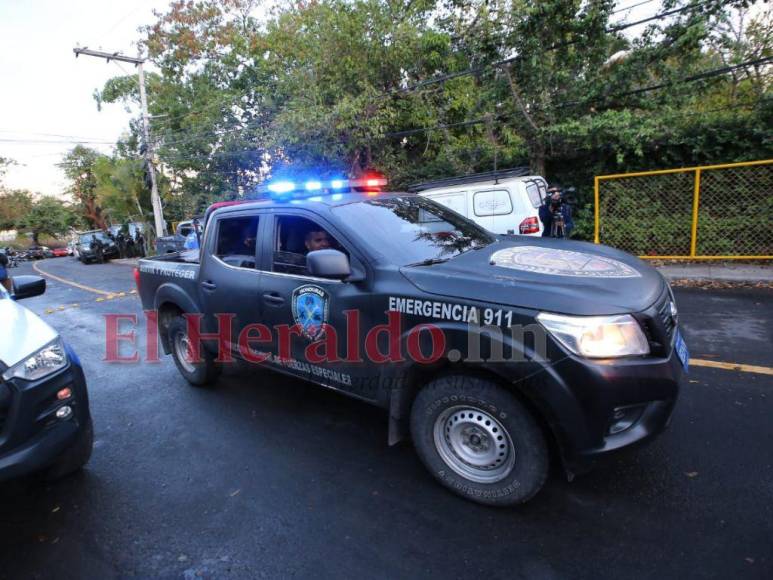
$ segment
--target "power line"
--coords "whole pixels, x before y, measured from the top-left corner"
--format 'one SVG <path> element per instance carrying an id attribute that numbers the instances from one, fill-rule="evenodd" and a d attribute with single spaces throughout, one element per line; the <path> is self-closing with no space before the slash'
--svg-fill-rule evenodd
<path id="1" fill-rule="evenodd" d="M 411 91 L 434 84 L 443 82 L 464 76 L 474 75 L 491 68 L 500 68 L 509 65 L 522 57 L 518 55 L 488 64 L 466 69 L 462 71 L 437 76 L 414 84 L 408 87 L 394 90 L 384 94 L 387 96 Z M 614 26 L 605 30 L 605 32 L 610 33 L 618 32 L 644 23 L 657 20 L 701 7 L 711 0 L 703 0 L 703 1 L 688 5 L 683 7 L 670 10 L 630 23 Z M 551 45 L 544 50 L 548 51 L 556 50 L 576 44 L 580 40 L 572 40 Z"/>
<path id="2" fill-rule="evenodd" d="M 553 106 L 560 108 L 567 107 L 603 99 L 616 98 L 646 93 L 665 88 L 678 84 L 688 83 L 724 75 L 736 69 L 763 64 L 772 61 L 773 56 L 760 59 L 752 60 L 737 64 L 704 71 L 682 79 L 660 83 L 602 97 L 592 97 L 585 99 L 561 102 Z M 385 137 L 405 137 L 430 131 L 448 129 L 476 125 L 488 122 L 492 120 L 507 120 L 508 116 L 486 116 L 470 120 L 447 124 L 439 124 L 431 126 L 386 133 Z M 212 159 L 211 158 L 246 155 L 250 152 L 216 152 L 197 156 L 170 156 L 166 158 L 171 161 L 180 160 Z"/>
<path id="3" fill-rule="evenodd" d="M 385 91 L 373 97 L 373 100 L 414 92 L 429 86 L 462 77 L 480 74 L 489 70 L 504 67 L 518 60 L 521 56 L 517 55 L 505 59 L 451 73 L 445 73 L 426 80 L 420 81 L 406 87 Z M 606 29 L 607 34 L 617 32 L 648 22 L 657 20 L 698 8 L 712 0 L 704 0 L 689 5 L 659 13 L 652 16 L 629 23 L 614 26 Z M 235 100 L 229 103 L 222 101 L 215 101 L 199 109 L 176 115 L 170 115 L 165 121 L 172 119 L 183 119 L 190 116 L 199 115 L 217 105 L 224 104 L 231 106 L 238 105 L 244 95 L 238 95 Z M 546 51 L 558 50 L 578 43 L 580 39 L 556 43 L 547 47 Z M 656 0 L 649 0 L 627 7 L 630 8 Z"/>
<path id="4" fill-rule="evenodd" d="M 723 75 L 736 69 L 763 64 L 773 61 L 773 57 L 758 59 L 702 72 L 680 80 L 656 84 L 616 94 L 611 96 L 615 98 L 644 93 L 669 87 L 677 84 L 693 82 Z M 441 130 L 458 127 L 476 125 L 492 121 L 491 116 L 474 119 L 450 124 L 441 124 L 433 126 L 388 133 L 385 135 L 391 137 L 403 137 L 435 130 Z M 557 103 L 555 107 L 565 107 L 599 100 L 598 96 L 586 99 Z M 501 122 L 509 119 L 510 115 L 499 115 L 493 118 Z"/>
<path id="5" fill-rule="evenodd" d="M 644 5 L 652 3 L 657 0 L 644 0 L 637 3 L 619 8 L 611 12 L 610 15 L 613 15 L 622 12 Z"/>
<path id="6" fill-rule="evenodd" d="M 496 69 L 517 60 L 521 56 L 516 56 L 486 65 L 434 77 L 407 87 L 383 93 L 375 98 L 397 94 L 404 94 L 423 89 L 428 86 L 444 82 L 451 79 Z M 181 131 L 171 133 L 185 135 L 182 139 L 162 141 L 163 145 L 169 147 L 179 144 L 189 143 L 199 137 L 206 135 L 225 135 L 236 132 L 245 132 L 253 129 L 249 122 L 244 126 L 201 132 L 185 133 Z M 673 9 L 630 23 L 607 28 L 607 32 L 616 32 L 631 27 L 697 8 L 708 2 L 704 1 Z M 439 124 L 432 127 L 413 129 L 389 133 L 385 136 L 407 136 L 432 130 L 480 124 L 487 121 L 490 117 L 483 118 L 449 124 Z M 165 156 L 169 161 L 188 159 L 206 159 L 244 155 L 247 152 L 219 152 L 215 151 L 193 157 L 189 156 Z M 244 95 L 240 95 L 233 102 L 215 101 L 198 110 L 170 117 L 180 119 L 200 114 L 217 105 L 235 106 L 239 104 Z M 670 83 L 662 83 L 651 87 L 646 87 L 614 96 L 623 96 L 650 91 L 670 85 Z M 546 49 L 553 50 L 576 43 L 576 40 L 556 44 Z M 562 103 L 557 106 L 569 106 L 586 101 L 581 101 Z M 626 10 L 655 0 L 649 0 L 626 7 Z M 710 74 L 717 71 L 708 71 L 704 74 Z M 690 82 L 689 78 L 681 82 Z"/>
<path id="7" fill-rule="evenodd" d="M 153 208 L 156 236 L 166 235 L 166 226 L 163 216 L 163 208 L 159 194 L 153 161 L 152 144 L 149 137 L 149 126 L 148 113 L 143 65 L 146 59 L 139 57 L 130 57 L 123 55 L 119 52 L 109 53 L 102 51 L 89 50 L 88 48 L 73 48 L 76 59 L 80 54 L 106 59 L 106 61 L 123 62 L 134 64 L 137 68 L 145 146 L 145 156 L 151 183 L 151 202 Z"/>
<path id="8" fill-rule="evenodd" d="M 29 144 L 42 144 L 65 145 L 92 144 L 114 145 L 113 141 L 80 140 L 58 140 L 26 139 L 0 138 L 0 142 L 6 143 Z"/>

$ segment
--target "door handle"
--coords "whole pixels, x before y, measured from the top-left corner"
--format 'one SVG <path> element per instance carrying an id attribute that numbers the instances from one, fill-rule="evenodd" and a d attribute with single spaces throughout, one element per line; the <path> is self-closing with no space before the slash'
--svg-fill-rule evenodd
<path id="1" fill-rule="evenodd" d="M 206 291 L 211 291 L 209 292 L 216 290 L 217 286 L 216 284 L 211 281 L 208 280 L 201 283 L 202 288 Z"/>
<path id="2" fill-rule="evenodd" d="M 284 303 L 285 299 L 281 297 L 278 293 L 267 293 L 263 295 L 264 301 L 270 304 L 278 306 Z"/>

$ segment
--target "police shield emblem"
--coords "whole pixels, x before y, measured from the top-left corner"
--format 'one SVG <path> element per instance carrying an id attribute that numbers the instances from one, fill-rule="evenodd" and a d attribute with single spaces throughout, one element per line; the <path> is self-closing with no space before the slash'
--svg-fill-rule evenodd
<path id="1" fill-rule="evenodd" d="M 294 321 L 300 328 L 302 334 L 307 338 L 312 341 L 322 336 L 324 332 L 324 327 L 328 319 L 329 296 L 325 290 L 315 285 L 305 285 L 294 289 L 292 297 L 292 310 Z"/>

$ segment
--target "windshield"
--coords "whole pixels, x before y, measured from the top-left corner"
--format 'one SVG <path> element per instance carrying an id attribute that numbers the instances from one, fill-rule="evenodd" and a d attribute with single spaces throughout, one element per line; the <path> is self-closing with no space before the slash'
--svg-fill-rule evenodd
<path id="1" fill-rule="evenodd" d="M 90 244 L 92 241 L 92 236 L 96 236 L 99 241 L 105 242 L 109 242 L 111 240 L 102 232 L 98 232 L 96 233 L 92 233 L 84 234 L 80 236 L 80 244 Z"/>
<path id="2" fill-rule="evenodd" d="M 353 203 L 333 208 L 333 212 L 353 228 L 361 227 L 360 233 L 372 250 L 387 256 L 400 266 L 413 265 L 449 259 L 467 251 L 487 246 L 495 241 L 494 236 L 471 221 L 429 199 L 413 196 L 399 196 Z"/>

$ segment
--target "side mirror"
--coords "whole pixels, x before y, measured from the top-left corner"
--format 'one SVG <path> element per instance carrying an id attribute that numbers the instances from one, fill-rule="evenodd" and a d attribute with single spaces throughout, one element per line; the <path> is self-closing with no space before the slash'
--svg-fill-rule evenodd
<path id="1" fill-rule="evenodd" d="M 337 250 L 329 249 L 309 252 L 307 256 L 307 269 L 312 276 L 324 278 L 341 279 L 347 278 L 351 273 L 351 269 L 348 257 L 343 253 Z"/>
<path id="2" fill-rule="evenodd" d="M 28 275 L 18 276 L 13 277 L 13 299 L 18 300 L 41 295 L 46 291 L 46 282 L 44 278 L 38 276 Z"/>

